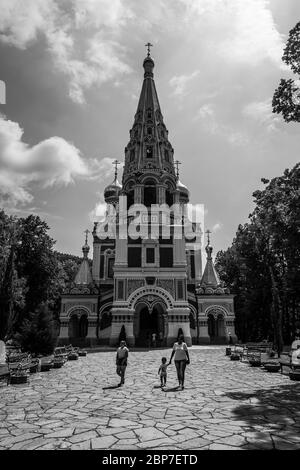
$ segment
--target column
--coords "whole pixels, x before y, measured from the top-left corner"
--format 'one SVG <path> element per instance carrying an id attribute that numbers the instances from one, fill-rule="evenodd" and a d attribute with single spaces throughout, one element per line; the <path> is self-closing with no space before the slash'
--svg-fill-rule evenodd
<path id="1" fill-rule="evenodd" d="M 168 311 L 168 329 L 167 346 L 172 346 L 175 341 L 176 343 L 178 336 L 178 331 L 181 327 L 184 337 L 185 341 L 188 346 L 192 346 L 189 317 L 190 312 L 189 308 L 174 308 Z"/>
<path id="2" fill-rule="evenodd" d="M 199 343 L 202 344 L 209 344 L 210 342 L 210 338 L 208 330 L 208 322 L 206 317 L 200 317 L 198 321 L 199 321 Z"/>
<path id="3" fill-rule="evenodd" d="M 128 309 L 124 309 L 116 307 L 111 308 L 112 317 L 111 334 L 109 342 L 110 346 L 118 346 L 119 342 L 119 337 L 121 329 L 124 324 L 126 335 L 126 342 L 128 346 L 134 346 L 135 340 L 133 330 L 133 313 Z"/>

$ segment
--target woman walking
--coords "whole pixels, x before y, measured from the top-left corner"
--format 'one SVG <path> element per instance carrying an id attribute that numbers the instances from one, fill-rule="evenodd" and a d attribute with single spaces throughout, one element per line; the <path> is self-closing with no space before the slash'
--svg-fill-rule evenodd
<path id="1" fill-rule="evenodd" d="M 182 390 L 184 389 L 185 371 L 186 365 L 190 363 L 189 354 L 187 346 L 185 342 L 183 341 L 184 339 L 183 335 L 180 335 L 177 342 L 174 342 L 172 354 L 169 363 L 170 365 L 174 356 L 176 357 L 174 358 L 177 374 L 179 384 L 179 388 Z"/>

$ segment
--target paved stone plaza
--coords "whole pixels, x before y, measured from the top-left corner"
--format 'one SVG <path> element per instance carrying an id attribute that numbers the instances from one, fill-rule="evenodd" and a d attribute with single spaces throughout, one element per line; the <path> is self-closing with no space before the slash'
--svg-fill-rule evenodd
<path id="1" fill-rule="evenodd" d="M 191 365 L 187 367 L 186 388 L 182 391 L 173 390 L 177 385 L 174 363 L 169 368 L 167 390 L 161 391 L 157 373 L 161 357 L 170 355 L 170 350 L 138 351 L 130 353 L 126 382 L 124 388 L 111 388 L 119 382 L 115 372 L 115 352 L 97 352 L 68 363 L 61 369 L 31 375 L 29 385 L 0 385 L 0 449 L 159 449 L 163 450 L 210 449 L 300 449 L 300 383 L 290 381 L 289 376 L 269 373 L 257 368 L 250 368 L 247 363 L 234 362 L 224 355 L 225 347 L 194 347 L 190 349 Z"/>

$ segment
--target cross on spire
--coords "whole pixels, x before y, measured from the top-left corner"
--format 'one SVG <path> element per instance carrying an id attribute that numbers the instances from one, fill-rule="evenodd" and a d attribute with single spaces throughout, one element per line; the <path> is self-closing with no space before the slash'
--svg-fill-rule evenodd
<path id="1" fill-rule="evenodd" d="M 117 180 L 118 170 L 118 165 L 122 164 L 121 163 L 121 161 L 120 163 L 117 159 L 112 162 L 112 163 L 115 167 L 115 180 Z"/>
<path id="2" fill-rule="evenodd" d="M 150 48 L 154 46 L 149 42 L 146 44 L 145 43 L 145 47 L 147 47 L 147 57 L 150 57 Z"/>
<path id="3" fill-rule="evenodd" d="M 179 178 L 179 166 L 181 163 L 180 161 L 176 160 L 174 163 L 176 167 L 176 176 L 178 180 Z"/>
<path id="4" fill-rule="evenodd" d="M 88 242 L 88 236 L 90 232 L 87 228 L 84 232 L 86 236 L 85 243 L 87 246 Z"/>

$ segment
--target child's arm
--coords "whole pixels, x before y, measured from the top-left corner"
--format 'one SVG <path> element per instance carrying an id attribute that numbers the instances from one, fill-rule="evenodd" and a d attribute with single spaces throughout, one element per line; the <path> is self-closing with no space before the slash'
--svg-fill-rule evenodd
<path id="1" fill-rule="evenodd" d="M 158 375 L 159 374 L 161 370 L 161 366 L 160 366 L 158 371 Z"/>

